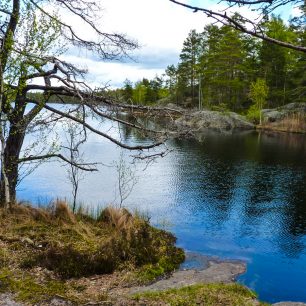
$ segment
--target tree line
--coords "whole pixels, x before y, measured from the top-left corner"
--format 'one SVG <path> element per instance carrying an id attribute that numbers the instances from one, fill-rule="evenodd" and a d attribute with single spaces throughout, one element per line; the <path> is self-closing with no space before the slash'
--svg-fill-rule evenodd
<path id="1" fill-rule="evenodd" d="M 225 109 L 240 112 L 244 112 L 254 105 L 254 88 L 260 91 L 264 91 L 268 108 L 277 107 L 292 102 L 305 102 L 306 84 L 306 54 L 301 52 L 270 43 L 239 31 L 228 25 L 218 26 L 214 24 L 208 24 L 201 33 L 191 30 L 184 42 L 177 65 L 169 65 L 166 69 L 164 75 L 151 80 L 144 79 L 133 84 L 129 80 L 125 81 L 123 88 L 117 91 L 125 101 L 136 103 L 154 103 L 160 100 L 170 102 L 185 107 L 217 109 Z M 286 42 L 306 46 L 306 34 L 304 20 L 305 14 L 300 18 L 292 18 L 288 25 L 279 17 L 273 16 L 264 20 L 261 26 L 267 36 Z"/>

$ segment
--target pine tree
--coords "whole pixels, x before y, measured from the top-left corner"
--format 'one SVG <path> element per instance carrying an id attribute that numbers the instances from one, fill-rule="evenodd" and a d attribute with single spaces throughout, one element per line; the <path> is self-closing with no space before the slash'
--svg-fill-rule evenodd
<path id="1" fill-rule="evenodd" d="M 132 101 L 133 97 L 133 85 L 131 81 L 127 79 L 124 82 L 124 86 L 122 91 L 122 95 L 124 100 L 124 102 L 129 103 Z"/>
<path id="2" fill-rule="evenodd" d="M 186 40 L 184 41 L 182 50 L 180 56 L 180 61 L 178 69 L 179 78 L 178 79 L 178 88 L 183 98 L 191 97 L 191 101 L 192 105 L 195 105 L 195 98 L 197 94 L 196 90 L 198 75 L 198 67 L 199 59 L 201 52 L 201 41 L 200 36 L 195 30 L 191 30 Z M 184 89 L 183 91 L 180 89 Z"/>
<path id="3" fill-rule="evenodd" d="M 297 52 L 263 41 L 261 46 L 260 53 L 261 74 L 265 79 L 270 89 L 269 102 L 269 107 L 275 107 L 281 105 L 283 105 L 288 102 L 288 93 L 290 82 L 290 78 L 293 71 L 296 60 Z M 286 26 L 281 18 L 273 16 L 271 20 L 267 21 L 264 25 L 266 32 L 270 37 L 284 41 L 291 42 L 295 41 L 297 38 L 296 34 L 290 28 Z"/>
<path id="4" fill-rule="evenodd" d="M 211 25 L 206 27 L 203 35 L 206 40 L 206 49 L 201 59 L 201 72 L 203 75 L 203 85 L 204 99 L 207 105 L 214 105 L 223 106 L 229 109 L 239 110 L 243 101 L 246 100 L 247 88 L 250 81 L 250 74 L 252 70 L 249 66 L 250 63 L 247 60 L 247 52 L 246 45 L 242 38 L 242 34 L 235 30 L 227 26 L 219 27 Z"/>

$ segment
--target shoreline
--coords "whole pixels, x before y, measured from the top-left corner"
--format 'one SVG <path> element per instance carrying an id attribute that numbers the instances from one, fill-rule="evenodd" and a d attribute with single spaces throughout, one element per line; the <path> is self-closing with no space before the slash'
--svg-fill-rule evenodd
<path id="1" fill-rule="evenodd" d="M 278 133 L 299 134 L 304 135 L 306 134 L 306 130 L 294 130 L 278 127 L 270 126 L 260 125 L 256 125 L 255 130 L 261 132 L 261 131 L 266 132 L 274 132 Z"/>

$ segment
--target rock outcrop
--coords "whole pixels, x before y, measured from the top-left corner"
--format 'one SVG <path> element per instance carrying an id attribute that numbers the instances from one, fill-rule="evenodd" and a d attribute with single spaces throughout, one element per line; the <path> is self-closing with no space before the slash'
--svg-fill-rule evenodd
<path id="1" fill-rule="evenodd" d="M 262 117 L 263 123 L 269 123 L 281 121 L 291 116 L 291 115 L 298 114 L 306 115 L 306 103 L 289 103 L 291 104 L 284 105 L 284 106 L 273 109 L 263 109 L 262 112 Z"/>
<path id="2" fill-rule="evenodd" d="M 208 130 L 214 130 L 214 131 L 231 133 L 235 131 L 242 130 L 251 130 L 255 128 L 253 124 L 249 122 L 242 116 L 236 113 L 232 112 L 223 112 L 203 110 L 204 111 L 199 111 L 183 116 L 179 118 L 175 121 L 175 125 L 180 129 L 189 130 L 194 133 L 200 133 L 204 132 Z"/>

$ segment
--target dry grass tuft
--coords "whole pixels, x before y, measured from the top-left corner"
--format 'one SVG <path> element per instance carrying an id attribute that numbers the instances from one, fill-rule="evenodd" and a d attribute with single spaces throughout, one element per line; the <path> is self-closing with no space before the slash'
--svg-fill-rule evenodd
<path id="1" fill-rule="evenodd" d="M 50 219 L 50 214 L 44 209 L 31 207 L 29 203 L 25 202 L 19 202 L 11 207 L 10 212 L 10 216 L 12 216 L 16 218 L 28 219 L 36 221 L 48 222 Z"/>
<path id="2" fill-rule="evenodd" d="M 292 114 L 283 119 L 279 124 L 280 127 L 289 131 L 295 131 L 299 132 L 302 131 L 306 131 L 306 118 L 304 114 L 296 113 L 298 114 Z"/>
<path id="3" fill-rule="evenodd" d="M 110 273 L 117 269 L 128 267 L 138 268 L 148 264 L 154 275 L 170 272 L 180 264 L 184 258 L 183 251 L 175 246 L 175 237 L 169 233 L 152 227 L 147 221 L 136 215 L 132 215 L 125 209 L 119 209 L 112 207 L 105 208 L 97 219 L 87 215 L 74 214 L 65 201 L 58 200 L 46 208 L 34 208 L 27 203 L 14 205 L 11 211 L 4 212 L 0 208 L 0 241 L 8 244 L 7 250 L 12 255 L 12 265 L 19 269 L 32 269 L 36 267 L 42 267 L 55 272 L 62 277 L 67 278 L 99 274 Z"/>
<path id="4" fill-rule="evenodd" d="M 74 224 L 76 223 L 76 219 L 75 216 L 69 207 L 69 206 L 67 203 L 67 202 L 60 200 L 56 200 L 56 202 L 52 205 L 51 206 L 51 212 L 53 216 L 54 217 L 59 220 L 65 223 L 69 223 Z"/>
<path id="5" fill-rule="evenodd" d="M 280 121 L 270 122 L 266 122 L 260 126 L 258 127 L 260 128 L 270 130 L 281 131 L 286 132 L 301 133 L 305 133 L 306 131 L 306 115 L 303 113 L 291 113 L 281 120 Z"/>
<path id="6" fill-rule="evenodd" d="M 124 208 L 117 208 L 110 206 L 103 210 L 98 218 L 98 221 L 101 221 L 109 224 L 115 228 L 116 229 L 122 231 L 129 231 L 134 225 L 134 218 L 131 213 Z"/>

